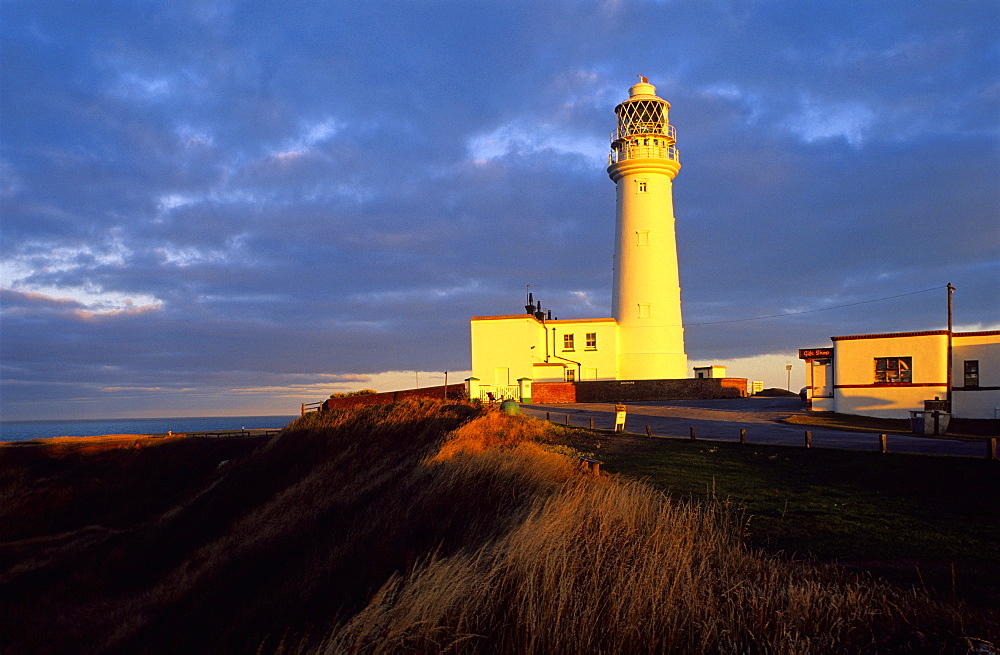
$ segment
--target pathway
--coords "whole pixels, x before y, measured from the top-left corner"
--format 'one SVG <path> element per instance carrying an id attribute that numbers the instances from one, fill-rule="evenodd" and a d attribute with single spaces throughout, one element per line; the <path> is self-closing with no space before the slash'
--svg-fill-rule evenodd
<path id="1" fill-rule="evenodd" d="M 645 434 L 647 424 L 654 436 L 690 437 L 690 428 L 694 427 L 697 439 L 739 441 L 740 429 L 746 429 L 746 442 L 788 445 L 804 445 L 805 430 L 812 432 L 812 447 L 869 450 L 879 450 L 879 435 L 872 432 L 856 432 L 782 423 L 780 419 L 796 414 L 806 414 L 804 404 L 796 397 L 753 397 L 741 399 L 647 401 L 627 405 L 626 432 Z M 553 405 L 522 405 L 520 410 L 527 415 L 544 419 L 548 413 L 552 422 L 565 423 L 568 414 L 570 426 L 588 427 L 592 417 L 596 429 L 614 429 L 615 403 L 573 403 Z M 888 452 L 959 455 L 982 457 L 986 455 L 986 444 L 981 440 L 962 440 L 887 433 Z"/>

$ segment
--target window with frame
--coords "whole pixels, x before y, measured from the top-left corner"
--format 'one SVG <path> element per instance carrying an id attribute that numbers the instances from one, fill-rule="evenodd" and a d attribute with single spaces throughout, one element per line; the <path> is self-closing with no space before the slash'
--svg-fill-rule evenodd
<path id="1" fill-rule="evenodd" d="M 565 374 L 564 381 L 569 382 L 575 382 L 575 371 L 571 369 L 566 369 Z"/>
<path id="2" fill-rule="evenodd" d="M 585 337 L 586 337 L 585 346 L 587 350 L 597 350 L 597 333 L 586 333 Z"/>
<path id="3" fill-rule="evenodd" d="M 875 358 L 875 383 L 898 384 L 907 384 L 912 382 L 912 376 L 911 372 L 912 362 L 912 357 L 885 357 L 881 358 Z"/>
<path id="4" fill-rule="evenodd" d="M 574 334 L 565 334 L 563 338 L 564 342 L 563 351 L 574 351 Z"/>
<path id="5" fill-rule="evenodd" d="M 964 360 L 964 387 L 979 387 L 979 360 Z"/>
<path id="6" fill-rule="evenodd" d="M 649 230 L 642 230 L 636 232 L 636 246 L 649 246 L 650 244 L 649 236 L 650 234 Z"/>
<path id="7" fill-rule="evenodd" d="M 639 181 L 637 184 L 637 191 L 640 193 L 646 193 L 648 190 L 648 186 L 646 181 Z"/>

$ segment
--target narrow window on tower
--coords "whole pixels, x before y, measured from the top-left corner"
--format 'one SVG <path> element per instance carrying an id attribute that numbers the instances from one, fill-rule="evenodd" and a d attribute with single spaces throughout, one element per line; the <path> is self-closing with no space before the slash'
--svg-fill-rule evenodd
<path id="1" fill-rule="evenodd" d="M 649 230 L 644 230 L 642 231 L 637 231 L 636 234 L 637 239 L 635 244 L 638 246 L 650 246 L 649 235 Z"/>
<path id="2" fill-rule="evenodd" d="M 639 314 L 639 318 L 651 318 L 651 303 L 639 303 L 638 308 Z"/>
<path id="3" fill-rule="evenodd" d="M 564 334 L 564 351 L 574 351 L 574 334 Z"/>
<path id="4" fill-rule="evenodd" d="M 637 184 L 637 193 L 648 193 L 648 186 L 646 181 L 638 181 Z"/>
<path id="5" fill-rule="evenodd" d="M 597 333 L 586 333 L 586 350 L 597 350 Z"/>

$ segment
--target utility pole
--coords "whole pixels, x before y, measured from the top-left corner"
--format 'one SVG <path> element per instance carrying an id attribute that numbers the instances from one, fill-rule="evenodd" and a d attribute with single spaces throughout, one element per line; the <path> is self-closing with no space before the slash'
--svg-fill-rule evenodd
<path id="1" fill-rule="evenodd" d="M 787 373 L 787 379 L 786 390 L 790 392 L 790 379 L 791 373 L 793 366 L 789 364 L 785 366 Z"/>
<path id="2" fill-rule="evenodd" d="M 947 403 L 947 411 L 952 413 L 953 375 L 953 344 L 952 340 L 953 322 L 953 294 L 956 288 L 949 282 L 947 286 L 947 379 L 946 397 Z"/>

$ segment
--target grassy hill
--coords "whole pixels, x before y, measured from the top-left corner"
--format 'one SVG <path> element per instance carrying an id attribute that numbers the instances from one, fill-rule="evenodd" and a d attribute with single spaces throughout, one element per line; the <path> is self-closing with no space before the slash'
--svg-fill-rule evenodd
<path id="1" fill-rule="evenodd" d="M 0 446 L 0 653 L 445 652 L 575 653 L 694 652 L 857 652 L 904 649 L 965 652 L 972 638 L 998 640 L 997 615 L 919 590 L 903 589 L 827 565 L 788 561 L 748 545 L 745 522 L 721 503 L 673 499 L 645 483 L 623 477 L 586 475 L 579 470 L 565 428 L 465 405 L 426 400 L 305 415 L 274 438 L 137 440 Z"/>

